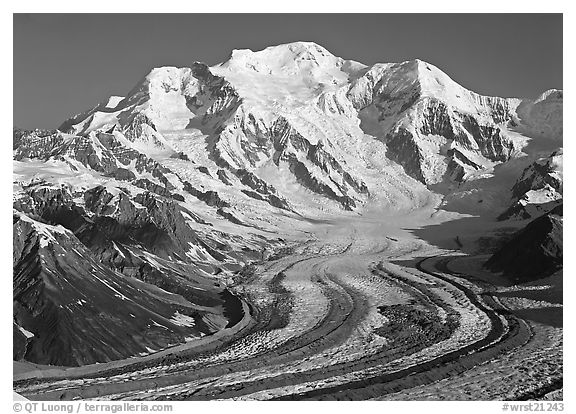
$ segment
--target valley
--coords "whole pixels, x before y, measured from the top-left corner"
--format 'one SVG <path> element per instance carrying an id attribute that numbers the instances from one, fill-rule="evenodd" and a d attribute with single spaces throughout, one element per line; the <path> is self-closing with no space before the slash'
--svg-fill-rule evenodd
<path id="1" fill-rule="evenodd" d="M 493 399 L 515 399 L 514 388 L 503 387 L 495 395 L 492 384 L 520 374 L 526 388 L 539 392 L 550 381 L 561 381 L 561 371 L 533 372 L 523 355 L 529 356 L 532 367 L 549 364 L 555 354 L 533 354 L 534 347 L 548 334 L 553 341 L 561 341 L 561 325 L 552 326 L 515 315 L 513 308 L 499 299 L 498 288 L 472 275 L 453 270 L 451 264 L 466 256 L 459 252 L 435 248 L 419 240 L 397 223 L 401 218 L 380 218 L 373 215 L 316 225 L 315 238 L 296 246 L 294 254 L 275 260 L 257 263 L 253 273 L 233 288 L 251 304 L 251 320 L 240 329 L 221 339 L 214 350 L 209 346 L 178 348 L 130 360 L 123 366 L 117 363 L 99 365 L 94 369 L 73 368 L 46 371 L 46 380 L 41 370 L 16 375 L 15 390 L 29 398 L 51 399 L 177 399 L 364 399 L 409 396 L 414 390 L 430 399 L 441 382 L 444 395 L 463 397 L 451 384 L 465 382 L 462 376 L 478 370 L 466 399 L 480 399 L 490 392 Z M 412 225 L 434 210 L 429 209 L 404 218 Z M 500 369 L 498 361 L 510 359 L 507 372 Z M 552 287 L 542 284 L 542 293 Z M 542 304 L 532 307 L 536 313 Z"/>

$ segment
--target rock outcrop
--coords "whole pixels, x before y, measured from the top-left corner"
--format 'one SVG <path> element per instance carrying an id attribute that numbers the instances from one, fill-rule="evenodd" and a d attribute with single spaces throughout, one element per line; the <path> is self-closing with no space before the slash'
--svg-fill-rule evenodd
<path id="1" fill-rule="evenodd" d="M 503 272 L 504 276 L 515 282 L 528 282 L 546 277 L 563 267 L 563 206 L 559 205 L 547 213 L 530 222 L 527 226 L 519 231 L 486 261 L 485 267 L 496 272 Z"/>
<path id="2" fill-rule="evenodd" d="M 526 168 L 516 182 L 512 188 L 512 203 L 510 207 L 498 217 L 499 220 L 516 219 L 526 219 L 533 218 L 546 213 L 562 203 L 563 199 L 563 149 L 561 148 L 548 156 L 540 158 Z"/>

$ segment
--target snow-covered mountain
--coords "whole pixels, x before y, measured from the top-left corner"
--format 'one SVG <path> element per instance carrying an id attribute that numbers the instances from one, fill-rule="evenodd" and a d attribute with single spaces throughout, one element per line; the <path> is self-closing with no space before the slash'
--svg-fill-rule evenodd
<path id="1" fill-rule="evenodd" d="M 369 170 L 393 170 L 381 160 L 393 161 L 401 166 L 407 175 L 425 184 L 434 184 L 448 180 L 461 181 L 521 154 L 526 142 L 516 130 L 557 138 L 562 132 L 561 91 L 548 91 L 534 101 L 483 96 L 467 90 L 433 65 L 417 60 L 393 64 L 376 64 L 371 67 L 338 58 L 314 43 L 299 42 L 267 48 L 258 52 L 235 50 L 227 62 L 209 68 L 199 62 L 188 68 L 165 67 L 152 70 L 125 98 L 113 97 L 89 111 L 69 119 L 59 128 L 67 133 L 82 134 L 98 131 L 119 131 L 135 146 L 150 154 L 160 151 L 189 153 L 190 142 L 178 139 L 180 130 L 202 136 L 212 166 L 232 171 L 247 170 L 266 180 L 280 174 L 284 181 L 294 180 L 307 190 L 332 199 L 349 209 L 365 201 L 372 192 L 391 198 L 385 187 L 369 181 Z"/>
<path id="2" fill-rule="evenodd" d="M 563 197 L 563 149 L 560 148 L 549 155 L 536 160 L 525 169 L 512 188 L 512 204 L 498 219 L 505 220 L 511 218 L 519 218 L 524 219 L 533 218 L 543 214 L 551 210 L 558 205 L 562 203 Z"/>
<path id="3" fill-rule="evenodd" d="M 157 308 L 154 301 L 142 298 L 148 304 L 141 323 L 161 324 L 182 314 L 194 321 L 197 331 L 175 333 L 154 343 L 136 342 L 125 350 L 105 352 L 104 341 L 89 344 L 95 349 L 88 360 L 41 355 L 40 342 L 18 352 L 30 361 L 78 364 L 129 355 L 217 330 L 234 321 L 226 307 L 239 306 L 224 284 L 249 261 L 263 258 L 289 234 L 303 236 L 311 219 L 334 215 L 360 214 L 369 205 L 383 210 L 410 211 L 442 198 L 452 210 L 468 213 L 485 199 L 483 210 L 499 213 L 523 199 L 561 199 L 561 152 L 552 156 L 554 168 L 539 179 L 538 159 L 562 146 L 562 91 L 550 90 L 534 100 L 483 96 L 463 88 L 435 66 L 419 60 L 368 65 L 336 57 L 321 46 L 308 42 L 298 42 L 257 50 L 234 50 L 227 61 L 212 67 L 196 62 L 185 68 L 165 67 L 153 69 L 123 97 L 115 96 L 63 122 L 57 131 L 14 131 L 14 205 L 15 269 L 23 269 L 17 283 L 28 288 L 15 291 L 15 331 L 24 344 L 23 331 L 42 336 L 39 320 L 50 317 L 56 330 L 88 329 L 94 311 L 123 295 L 128 297 L 134 280 L 180 295 L 176 305 Z M 73 319 L 84 328 L 71 327 L 61 296 L 81 301 L 81 294 L 54 293 L 70 283 L 79 293 L 88 288 L 67 275 L 79 258 L 58 256 L 56 244 L 62 252 L 75 248 L 99 266 L 76 267 L 114 286 Z M 80 355 L 87 342 L 76 336 L 65 339 L 72 355 Z M 42 243 L 41 231 L 54 235 L 51 246 Z M 513 198 L 503 197 L 514 184 Z M 29 271 L 31 261 L 39 264 Z"/>

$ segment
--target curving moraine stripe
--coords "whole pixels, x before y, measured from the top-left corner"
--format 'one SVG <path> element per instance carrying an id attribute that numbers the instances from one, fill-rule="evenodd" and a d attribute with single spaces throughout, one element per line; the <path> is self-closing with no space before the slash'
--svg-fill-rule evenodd
<path id="1" fill-rule="evenodd" d="M 445 328 L 441 329 L 433 317 L 428 321 L 433 327 L 412 337 L 399 335 L 397 339 L 374 352 L 361 355 L 351 360 L 297 369 L 298 363 L 338 348 L 348 340 L 359 323 L 366 317 L 370 304 L 370 297 L 335 274 L 328 271 L 329 266 L 338 254 L 346 254 L 341 251 L 330 255 L 320 254 L 292 260 L 281 260 L 267 268 L 270 274 L 264 285 L 273 299 L 268 308 L 251 305 L 258 322 L 241 336 L 207 353 L 192 353 L 170 356 L 158 361 L 136 364 L 76 381 L 47 379 L 15 383 L 17 391 L 30 398 L 47 400 L 80 398 L 184 400 L 249 399 L 267 391 L 270 399 L 292 400 L 313 399 L 366 399 L 429 383 L 455 375 L 529 341 L 530 330 L 527 324 L 510 313 L 488 293 L 479 293 L 457 280 L 459 275 L 448 270 L 446 258 L 427 258 L 418 262 L 416 268 L 432 279 L 431 283 L 419 283 L 379 268 L 372 271 L 406 292 L 431 315 L 438 314 L 440 308 L 445 312 Z M 275 344 L 271 347 L 228 358 L 217 359 L 232 347 L 250 350 L 251 336 L 283 329 L 287 326 L 293 311 L 294 292 L 286 288 L 285 280 L 299 270 L 310 271 L 309 281 L 318 288 L 327 303 L 327 308 L 314 325 Z M 391 363 L 449 339 L 459 326 L 458 313 L 444 300 L 432 291 L 448 284 L 461 292 L 472 305 L 487 316 L 491 327 L 483 337 L 467 345 L 417 363 L 403 367 Z M 434 272 L 423 266 L 428 259 L 434 259 Z M 402 308 L 393 308 L 387 315 L 393 318 Z M 268 373 L 251 376 L 253 372 L 266 368 Z M 387 332 L 381 333 L 394 339 L 397 332 Z M 207 362 L 198 369 L 197 363 L 203 359 Z"/>
<path id="2" fill-rule="evenodd" d="M 408 386 L 413 387 L 442 379 L 459 373 L 493 358 L 498 354 L 525 344 L 531 338 L 531 332 L 527 323 L 508 312 L 488 294 L 481 295 L 485 305 L 472 290 L 457 282 L 436 272 L 425 269 L 422 264 L 431 258 L 425 258 L 417 263 L 417 269 L 431 276 L 452 284 L 462 291 L 472 303 L 487 314 L 492 324 L 491 330 L 486 337 L 472 344 L 429 361 L 392 373 L 363 379 L 332 387 L 323 388 L 276 398 L 280 400 L 303 400 L 307 399 L 322 400 L 326 399 L 335 400 L 362 400 L 398 391 Z M 444 261 L 437 265 L 437 269 L 443 272 L 450 272 L 446 265 L 448 261 Z M 508 327 L 500 319 L 501 314 L 506 320 Z"/>

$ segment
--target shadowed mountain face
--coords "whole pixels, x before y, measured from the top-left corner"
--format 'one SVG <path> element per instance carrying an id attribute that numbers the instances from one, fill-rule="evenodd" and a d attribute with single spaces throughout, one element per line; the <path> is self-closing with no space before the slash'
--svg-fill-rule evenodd
<path id="1" fill-rule="evenodd" d="M 211 293 L 201 290 L 193 292 L 194 285 L 190 282 L 186 293 L 185 284 L 171 286 L 171 291 L 180 293 L 174 294 L 134 278 L 128 278 L 100 260 L 70 231 L 61 226 L 50 225 L 35 221 L 20 213 L 14 214 L 14 318 L 16 323 L 32 335 L 16 344 L 14 352 L 32 362 L 60 365 L 76 365 L 113 360 L 160 349 L 185 340 L 192 340 L 226 327 L 227 321 L 218 310 L 225 301 L 214 287 Z M 164 275 L 165 283 L 180 276 L 175 273 Z"/>
<path id="2" fill-rule="evenodd" d="M 527 282 L 547 277 L 561 268 L 563 263 L 563 205 L 559 205 L 547 213 L 530 222 L 527 226 L 514 234 L 512 238 L 490 257 L 485 266 L 492 271 L 501 272 L 508 278 L 516 282 Z"/>
<path id="3" fill-rule="evenodd" d="M 506 211 L 501 218 L 520 220 L 543 214 L 562 201 L 562 91 L 549 90 L 534 100 L 482 96 L 462 87 L 433 65 L 418 60 L 369 66 L 336 57 L 317 44 L 298 42 L 257 51 L 236 50 L 225 63 L 211 67 L 196 62 L 188 68 L 163 67 L 154 69 L 123 97 L 115 96 L 63 122 L 58 130 L 14 131 L 14 358 L 49 364 L 76 365 L 108 361 L 151 352 L 218 332 L 242 319 L 242 300 L 231 285 L 245 276 L 252 263 L 281 255 L 274 250 L 289 251 L 286 240 L 302 242 L 311 236 L 310 228 L 328 218 L 362 215 L 370 209 L 401 214 L 417 211 L 442 199 L 441 209 L 487 217 Z"/>

